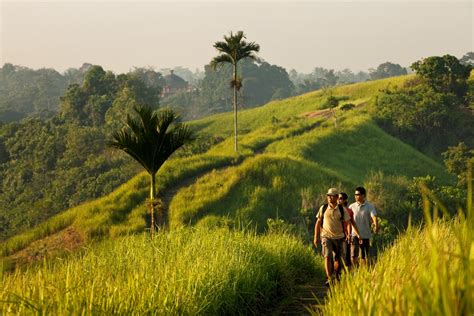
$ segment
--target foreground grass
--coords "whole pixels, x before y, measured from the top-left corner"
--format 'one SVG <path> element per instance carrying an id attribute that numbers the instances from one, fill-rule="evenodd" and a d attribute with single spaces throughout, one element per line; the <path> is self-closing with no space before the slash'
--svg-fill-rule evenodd
<path id="1" fill-rule="evenodd" d="M 107 241 L 84 251 L 73 255 L 67 260 L 49 260 L 36 267 L 2 276 L 2 284 L 0 292 L 0 314 L 49 314 L 53 315 L 84 314 L 186 315 L 203 314 L 248 314 L 263 311 L 282 294 L 281 290 L 290 290 L 294 283 L 315 275 L 318 264 L 310 249 L 294 238 L 281 235 L 260 236 L 239 232 L 231 232 L 227 230 L 184 229 L 171 232 L 161 232 L 152 240 L 144 236 L 133 236 Z"/>
<path id="2" fill-rule="evenodd" d="M 410 229 L 395 242 L 394 246 L 385 251 L 373 268 L 361 268 L 355 273 L 346 276 L 333 288 L 327 301 L 321 311 L 326 315 L 339 315 L 343 314 L 362 315 L 472 315 L 474 311 L 474 251 L 472 203 L 469 203 L 467 218 L 461 216 L 450 221 L 428 220 L 424 229 Z"/>

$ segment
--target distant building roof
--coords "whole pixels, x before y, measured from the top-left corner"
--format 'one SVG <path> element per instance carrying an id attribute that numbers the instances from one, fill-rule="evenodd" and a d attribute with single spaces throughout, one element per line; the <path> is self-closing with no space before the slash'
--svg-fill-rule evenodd
<path id="1" fill-rule="evenodd" d="M 188 83 L 185 80 L 178 76 L 173 73 L 173 70 L 170 71 L 172 72 L 168 75 L 164 76 L 164 77 L 166 84 L 172 88 L 177 89 L 186 88 L 188 87 Z"/>

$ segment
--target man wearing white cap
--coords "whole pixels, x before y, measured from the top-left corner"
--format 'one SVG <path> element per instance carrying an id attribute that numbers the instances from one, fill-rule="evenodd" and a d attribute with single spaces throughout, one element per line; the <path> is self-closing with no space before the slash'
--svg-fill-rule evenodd
<path id="1" fill-rule="evenodd" d="M 347 211 L 343 207 L 339 206 L 337 202 L 339 191 L 335 188 L 330 188 L 326 194 L 328 203 L 321 206 L 316 217 L 317 217 L 315 228 L 314 243 L 316 247 L 321 241 L 322 247 L 322 252 L 325 259 L 325 270 L 327 278 L 326 285 L 328 286 L 334 274 L 333 268 L 335 259 L 339 262 L 345 258 L 345 240 L 349 235 L 349 231 L 347 231 L 347 235 L 344 230 L 344 226 L 348 227 L 351 225 L 344 225 L 344 222 L 350 222 L 353 228 L 353 233 L 359 236 L 359 232 L 353 219 L 351 219 Z M 339 264 L 340 269 L 343 267 Z"/>

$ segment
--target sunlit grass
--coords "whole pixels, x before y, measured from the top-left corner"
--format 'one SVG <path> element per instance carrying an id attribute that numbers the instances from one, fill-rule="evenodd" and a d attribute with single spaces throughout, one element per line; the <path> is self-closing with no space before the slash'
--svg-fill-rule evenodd
<path id="1" fill-rule="evenodd" d="M 207 215 L 227 216 L 237 222 L 248 223 L 258 226 L 259 230 L 265 228 L 267 219 L 279 217 L 288 220 L 299 216 L 299 210 L 301 206 L 301 190 L 311 186 L 315 192 L 319 192 L 321 196 L 329 186 L 334 186 L 344 183 L 348 188 L 354 185 L 344 181 L 329 170 L 322 168 L 315 163 L 289 157 L 265 154 L 254 158 L 249 158 L 239 166 L 207 174 L 199 179 L 196 183 L 179 191 L 172 201 L 170 208 L 170 225 L 174 227 L 196 223 Z"/>
<path id="2" fill-rule="evenodd" d="M 37 267 L 3 276 L 0 292 L 0 314 L 29 314 L 54 315 L 85 314 L 184 315 L 207 314 L 252 314 L 270 307 L 270 303 L 282 295 L 281 289 L 291 290 L 295 282 L 314 276 L 318 266 L 310 249 L 294 238 L 280 235 L 258 237 L 254 234 L 224 230 L 195 230 L 187 229 L 170 232 L 160 232 L 153 240 L 143 235 L 110 240 L 87 249 L 65 260 L 46 261 Z"/>
<path id="3" fill-rule="evenodd" d="M 352 111 L 339 117 L 337 129 L 332 122 L 328 122 L 320 127 L 302 135 L 278 142 L 273 143 L 267 148 L 267 152 L 290 155 L 303 158 L 310 161 L 314 161 L 327 168 L 339 173 L 343 177 L 355 183 L 362 184 L 370 170 L 377 171 L 382 171 L 387 174 L 404 175 L 411 177 L 429 174 L 437 177 L 437 179 L 445 183 L 451 181 L 441 164 L 427 157 L 408 145 L 382 131 L 367 115 L 356 114 Z"/>

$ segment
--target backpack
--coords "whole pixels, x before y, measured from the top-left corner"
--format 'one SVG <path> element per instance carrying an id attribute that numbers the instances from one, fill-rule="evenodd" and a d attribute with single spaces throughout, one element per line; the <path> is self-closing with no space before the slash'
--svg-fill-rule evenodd
<path id="1" fill-rule="evenodd" d="M 344 236 L 346 236 L 346 232 L 344 228 L 344 208 L 343 206 L 338 204 L 338 208 L 341 214 L 341 221 L 342 229 L 344 233 Z M 328 207 L 328 205 L 327 203 L 323 205 L 321 217 L 321 228 L 323 227 L 324 215 L 324 214 Z"/>

